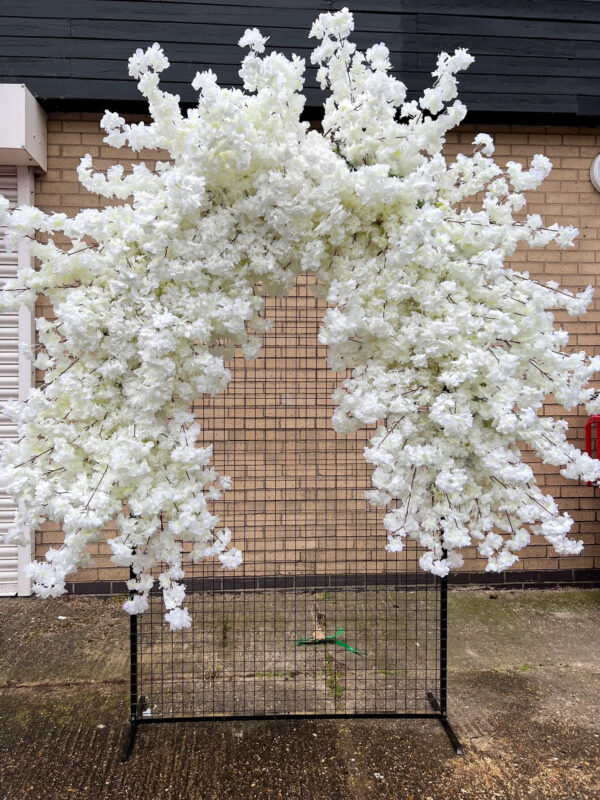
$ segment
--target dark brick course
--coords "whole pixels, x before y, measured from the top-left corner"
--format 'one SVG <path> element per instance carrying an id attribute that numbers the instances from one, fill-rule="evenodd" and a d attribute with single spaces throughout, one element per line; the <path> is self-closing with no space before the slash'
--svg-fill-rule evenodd
<path id="1" fill-rule="evenodd" d="M 187 581 L 190 591 L 227 591 L 273 589 L 330 588 L 349 586 L 360 588 L 369 585 L 393 586 L 422 585 L 432 580 L 427 574 L 398 574 L 391 573 L 378 575 L 370 574 L 327 575 L 283 576 L 231 577 L 202 579 L 194 578 Z M 600 588 L 600 569 L 568 569 L 562 570 L 528 570 L 500 573 L 464 572 L 451 574 L 448 580 L 449 588 L 465 586 L 476 587 L 492 586 L 498 589 L 590 588 Z M 67 582 L 67 593 L 78 595 L 100 595 L 125 594 L 127 590 L 125 581 Z"/>

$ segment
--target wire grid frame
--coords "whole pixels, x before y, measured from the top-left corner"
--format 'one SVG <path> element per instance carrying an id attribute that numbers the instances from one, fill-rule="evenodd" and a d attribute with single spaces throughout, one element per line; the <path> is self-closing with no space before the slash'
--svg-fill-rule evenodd
<path id="1" fill-rule="evenodd" d="M 247 361 L 237 353 L 229 366 L 233 377 L 225 393 L 200 401 L 194 408 L 202 429 L 200 444 L 214 443 L 213 464 L 220 473 L 232 476 L 232 487 L 212 508 L 244 554 L 244 564 L 232 572 L 224 571 L 217 559 L 187 565 L 187 606 L 193 618 L 192 628 L 172 634 L 165 623 L 161 594 L 152 592 L 148 611 L 132 620 L 131 649 L 132 720 L 136 722 L 287 716 L 446 716 L 446 584 L 418 567 L 418 544 L 409 540 L 401 553 L 385 552 L 384 512 L 370 507 L 364 496 L 372 472 L 362 454 L 375 428 L 338 436 L 331 427 L 332 393 L 345 377 L 328 369 L 325 347 L 317 339 L 326 304 L 313 295 L 315 279 L 302 275 L 286 298 L 266 300 L 266 312 L 273 324 L 258 359 Z"/>

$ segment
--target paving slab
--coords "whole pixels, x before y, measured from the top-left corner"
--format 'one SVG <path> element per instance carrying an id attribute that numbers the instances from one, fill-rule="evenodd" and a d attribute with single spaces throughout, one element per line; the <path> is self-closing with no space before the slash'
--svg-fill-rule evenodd
<path id="1" fill-rule="evenodd" d="M 318 720 L 302 719 L 150 725 L 141 729 L 129 762 L 120 764 L 127 714 L 127 663 L 128 625 L 117 598 L 69 597 L 45 601 L 29 598 L 0 599 L 0 800 L 153 800 L 158 797 L 179 800 L 440 800 L 600 800 L 600 591 L 544 591 L 517 592 L 457 591 L 450 592 L 449 714 L 465 746 L 465 756 L 455 756 L 439 724 L 432 720 Z"/>

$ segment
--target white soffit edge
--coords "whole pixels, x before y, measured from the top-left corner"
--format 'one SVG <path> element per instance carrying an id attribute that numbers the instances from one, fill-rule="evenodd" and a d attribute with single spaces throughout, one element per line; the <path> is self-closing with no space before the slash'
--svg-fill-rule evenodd
<path id="1" fill-rule="evenodd" d="M 47 119 L 44 110 L 24 84 L 0 84 L 0 164 L 36 167 L 45 172 L 47 168 Z"/>
<path id="2" fill-rule="evenodd" d="M 591 164 L 590 169 L 590 179 L 592 184 L 596 191 L 600 192 L 600 155 L 595 157 Z"/>

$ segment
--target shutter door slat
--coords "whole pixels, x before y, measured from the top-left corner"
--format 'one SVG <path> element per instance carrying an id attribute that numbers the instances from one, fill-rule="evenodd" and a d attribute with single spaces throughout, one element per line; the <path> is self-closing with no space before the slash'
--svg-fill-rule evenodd
<path id="1" fill-rule="evenodd" d="M 16 438 L 17 430 L 16 424 L 10 424 L 4 422 L 4 418 L 0 418 L 0 440 L 10 440 Z"/>

